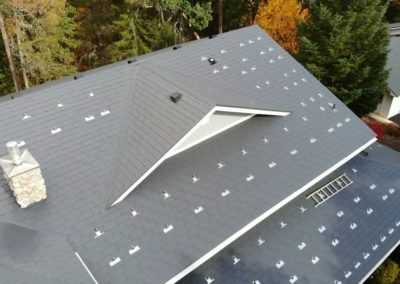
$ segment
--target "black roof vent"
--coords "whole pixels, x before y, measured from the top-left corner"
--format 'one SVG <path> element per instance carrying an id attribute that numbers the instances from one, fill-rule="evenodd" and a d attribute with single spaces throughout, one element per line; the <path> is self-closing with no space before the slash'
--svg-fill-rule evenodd
<path id="1" fill-rule="evenodd" d="M 73 77 L 75 81 L 76 80 L 77 80 L 83 77 L 83 75 L 82 74 L 78 74 Z"/>
<path id="2" fill-rule="evenodd" d="M 208 58 L 208 63 L 209 61 L 210 65 L 213 65 L 217 63 L 217 61 L 213 58 Z"/>
<path id="3" fill-rule="evenodd" d="M 366 157 L 370 154 L 366 151 L 362 151 L 360 154 L 365 157 Z"/>
<path id="4" fill-rule="evenodd" d="M 173 49 L 174 50 L 180 49 L 182 46 L 180 45 L 176 45 L 178 46 L 174 46 Z"/>
<path id="5" fill-rule="evenodd" d="M 177 92 L 174 93 L 170 95 L 170 100 L 175 103 L 176 103 L 181 99 L 183 95 Z"/>
<path id="6" fill-rule="evenodd" d="M 212 39 L 217 37 L 217 35 L 215 34 L 213 35 L 209 35 L 209 39 Z"/>
<path id="7" fill-rule="evenodd" d="M 130 64 L 133 63 L 137 61 L 136 59 L 131 59 L 127 61 L 129 65 Z"/>

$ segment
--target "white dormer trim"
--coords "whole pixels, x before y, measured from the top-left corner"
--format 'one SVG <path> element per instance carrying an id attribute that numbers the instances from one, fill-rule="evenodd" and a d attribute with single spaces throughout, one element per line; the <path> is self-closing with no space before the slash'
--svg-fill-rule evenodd
<path id="1" fill-rule="evenodd" d="M 198 144 L 211 138 L 212 137 L 217 135 L 249 119 L 254 116 L 253 114 L 249 114 L 239 118 L 235 120 L 228 124 L 224 125 L 224 127 L 216 129 L 215 131 L 210 132 L 206 135 L 197 140 L 196 140 L 181 147 L 180 146 L 185 143 L 190 136 L 183 140 L 179 143 L 178 144 L 175 151 L 171 151 L 167 157 L 165 158 L 169 158 L 186 150 Z M 202 126 L 207 125 L 212 119 L 212 117 L 214 114 L 208 117 L 210 119 L 200 126 Z"/>
<path id="2" fill-rule="evenodd" d="M 280 116 L 286 116 L 290 114 L 290 112 L 280 111 L 265 110 L 248 108 L 243 108 L 224 106 L 217 106 L 213 109 L 215 109 L 215 111 L 228 112 L 245 114 L 260 115 Z"/>
<path id="3" fill-rule="evenodd" d="M 115 201 L 110 205 L 112 206 L 116 205 L 124 199 L 145 179 L 164 161 L 170 157 L 185 150 L 218 134 L 250 118 L 255 115 L 263 115 L 282 116 L 286 116 L 290 114 L 289 112 L 281 111 L 271 111 L 258 109 L 240 108 L 235 107 L 215 106 L 188 132 L 165 154 L 150 168 L 130 187 Z M 250 114 L 241 120 L 229 125 L 220 131 L 217 131 L 213 133 L 206 138 L 191 144 L 178 151 L 177 150 L 184 141 L 203 125 L 207 124 L 211 116 L 218 111 L 229 112 L 243 114 Z"/>

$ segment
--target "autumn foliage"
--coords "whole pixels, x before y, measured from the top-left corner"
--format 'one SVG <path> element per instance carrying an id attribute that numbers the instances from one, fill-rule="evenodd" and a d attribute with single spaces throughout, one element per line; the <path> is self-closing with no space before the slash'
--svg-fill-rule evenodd
<path id="1" fill-rule="evenodd" d="M 289 52 L 294 53 L 298 53 L 297 34 L 297 23 L 300 21 L 305 21 L 308 16 L 308 11 L 302 8 L 301 4 L 296 0 L 271 0 L 267 1 L 262 1 L 259 6 L 255 20 L 255 24 L 257 24 L 261 27 L 276 41 Z"/>

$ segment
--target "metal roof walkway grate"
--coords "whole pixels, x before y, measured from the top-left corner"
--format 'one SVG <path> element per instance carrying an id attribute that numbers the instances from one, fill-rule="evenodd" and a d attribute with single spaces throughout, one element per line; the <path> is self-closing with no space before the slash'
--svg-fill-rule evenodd
<path id="1" fill-rule="evenodd" d="M 316 202 L 314 206 L 317 207 L 335 195 L 339 192 L 353 183 L 353 182 L 345 173 L 343 174 L 324 186 L 317 190 L 307 196 L 307 199 L 311 198 Z"/>

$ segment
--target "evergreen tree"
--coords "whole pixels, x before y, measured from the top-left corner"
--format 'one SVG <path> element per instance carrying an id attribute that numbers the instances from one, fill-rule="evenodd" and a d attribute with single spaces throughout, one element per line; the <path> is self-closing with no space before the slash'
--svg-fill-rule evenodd
<path id="1" fill-rule="evenodd" d="M 396 279 L 397 280 L 400 274 L 400 270 L 399 265 L 395 262 L 389 259 L 386 259 L 376 270 L 373 274 L 366 282 L 366 284 L 393 284 L 397 283 Z"/>
<path id="2" fill-rule="evenodd" d="M 387 20 L 391 23 L 395 23 L 400 22 L 400 0 L 391 0 L 387 11 L 386 16 Z"/>
<path id="3" fill-rule="evenodd" d="M 75 51 L 77 44 L 75 37 L 76 26 L 74 21 L 76 13 L 75 9 L 64 0 L 53 0 L 48 3 L 38 6 L 36 10 L 20 11 L 21 16 L 22 40 L 21 47 L 27 63 L 26 67 L 30 81 L 34 84 L 38 84 L 72 74 L 76 72 Z"/>
<path id="4" fill-rule="evenodd" d="M 244 27 L 252 25 L 254 21 L 255 17 L 257 13 L 257 9 L 259 5 L 259 0 L 223 0 L 222 19 L 222 28 L 223 32 L 234 30 Z M 212 19 L 208 26 L 202 34 L 207 35 L 217 34 L 219 31 L 219 9 L 218 7 L 221 0 L 212 0 Z"/>
<path id="5" fill-rule="evenodd" d="M 115 31 L 118 35 L 118 40 L 112 43 L 108 48 L 108 52 L 111 62 L 117 61 L 143 54 L 176 44 L 177 36 L 173 30 L 173 26 L 167 23 L 161 23 L 157 18 L 144 19 L 136 12 L 129 15 L 127 14 L 121 14 L 120 18 L 116 21 L 114 21 L 113 26 Z"/>
<path id="6" fill-rule="evenodd" d="M 85 70 L 106 64 L 110 62 L 141 54 L 174 44 L 178 41 L 184 41 L 199 37 L 199 32 L 207 27 L 211 19 L 211 0 L 123 0 L 69 0 L 77 9 L 78 36 L 80 40 L 80 45 L 77 52 L 77 56 L 79 64 L 79 70 Z"/>
<path id="7" fill-rule="evenodd" d="M 113 42 L 117 40 L 119 36 L 115 30 L 114 22 L 118 20 L 120 16 L 120 11 L 125 9 L 124 4 L 122 0 L 70 0 L 70 3 L 76 8 L 77 12 L 76 23 L 77 21 L 77 37 L 79 41 L 79 44 L 76 51 L 76 56 L 78 63 L 78 67 L 79 71 L 83 71 L 107 64 L 109 63 L 108 46 Z"/>
<path id="8" fill-rule="evenodd" d="M 298 58 L 317 78 L 354 111 L 360 116 L 374 111 L 385 91 L 387 84 L 388 72 L 385 68 L 388 52 L 389 36 L 388 27 L 384 17 L 387 6 L 380 0 L 366 0 L 348 1 L 334 0 L 324 1 L 308 0 L 307 4 L 310 14 L 308 21 L 300 25 L 299 32 L 299 42 L 300 50 Z"/>
<path id="9" fill-rule="evenodd" d="M 13 90 L 12 77 L 10 73 L 10 70 L 8 66 L 7 58 L 5 53 L 4 46 L 2 41 L 0 41 L 0 96 L 2 96 L 12 92 Z"/>
<path id="10" fill-rule="evenodd" d="M 14 84 L 14 90 L 19 92 L 19 85 L 16 67 L 15 64 L 11 48 L 11 43 L 6 26 L 5 16 L 8 16 L 11 12 L 10 7 L 7 2 L 2 1 L 0 4 L 0 33 L 2 41 L 1 45 L 1 51 L 2 49 L 1 55 L 4 56 L 4 61 L 7 61 L 8 69 Z M 4 64 L 2 69 L 6 72 L 4 66 Z M 2 76 L 3 78 L 5 73 L 4 72 Z"/>
<path id="11" fill-rule="evenodd" d="M 18 87 L 23 84 L 27 89 L 30 84 L 38 84 L 72 74 L 76 71 L 75 57 L 74 50 L 76 46 L 75 33 L 75 9 L 68 4 L 66 0 L 37 0 L 33 1 L 17 0 L 3 0 L 0 6 L 1 11 L 4 7 L 8 8 L 5 21 L 5 32 L 1 32 L 7 36 L 10 42 L 12 61 L 16 63 L 16 72 Z M 15 64 L 8 63 L 11 66 Z"/>

